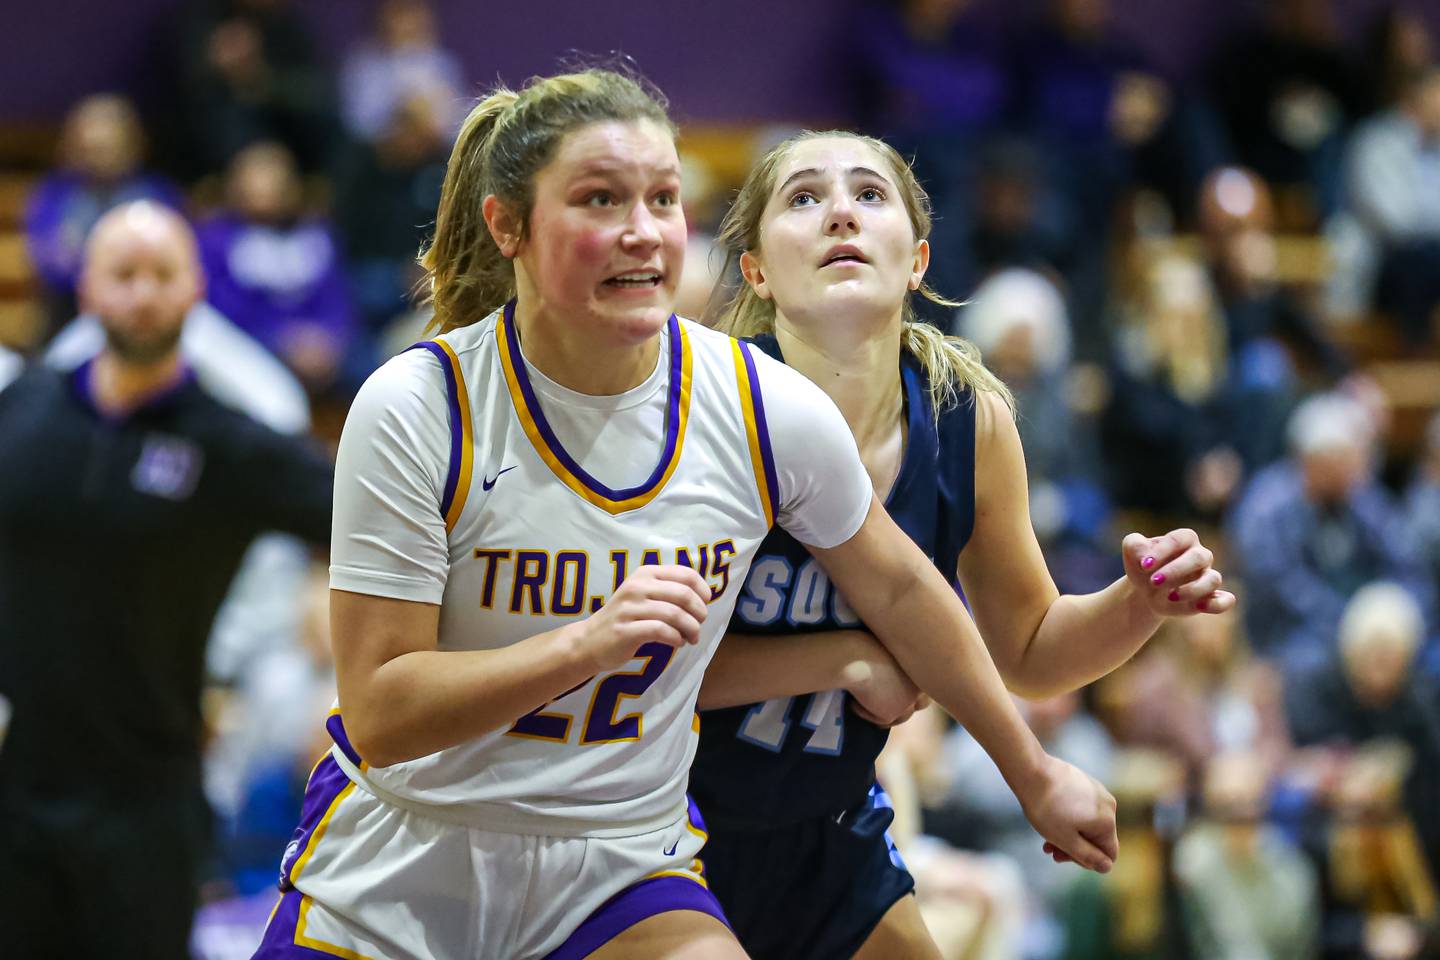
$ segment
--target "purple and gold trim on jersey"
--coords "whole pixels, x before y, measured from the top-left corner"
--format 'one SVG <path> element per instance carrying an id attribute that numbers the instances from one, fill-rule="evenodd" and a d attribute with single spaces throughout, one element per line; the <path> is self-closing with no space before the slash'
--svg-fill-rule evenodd
<path id="1" fill-rule="evenodd" d="M 264 933 L 261 944 L 251 960 L 327 960 L 336 956 L 348 960 L 372 960 L 374 959 L 351 949 L 322 941 L 306 934 L 308 915 L 313 903 L 312 899 L 292 888 L 283 894 L 278 902 Z"/>
<path id="2" fill-rule="evenodd" d="M 448 343 L 437 339 L 416 344 L 409 349 L 426 349 L 439 359 L 445 378 L 450 420 L 451 444 L 449 466 L 440 506 L 447 533 L 452 531 L 464 508 L 470 485 L 473 466 L 474 444 L 469 399 L 459 359 Z"/>
<path id="3" fill-rule="evenodd" d="M 686 826 L 689 831 L 703 841 L 708 841 L 708 832 L 702 815 L 694 799 L 687 794 L 687 817 Z"/>
<path id="4" fill-rule="evenodd" d="M 544 960 L 582 960 L 631 927 L 652 916 L 675 910 L 690 910 L 708 914 L 729 927 L 729 923 L 720 905 L 700 876 L 686 871 L 666 871 L 639 881 L 612 897 L 598 908 L 557 948 L 546 956 Z"/>
<path id="5" fill-rule="evenodd" d="M 314 768 L 306 785 L 300 822 L 282 860 L 280 882 L 281 898 L 271 915 L 257 958 L 310 956 L 312 951 L 324 956 L 337 956 L 353 960 L 370 960 L 355 952 L 316 939 L 306 935 L 306 923 L 312 900 L 295 888 L 295 883 L 312 858 L 340 804 L 354 791 L 355 785 L 328 752 Z M 329 719 L 339 720 L 338 711 L 333 711 Z M 346 751 L 348 739 L 341 748 Z"/>
<path id="6" fill-rule="evenodd" d="M 692 388 L 692 354 L 688 337 L 678 319 L 672 315 L 667 326 L 670 347 L 669 390 L 666 411 L 666 433 L 661 457 L 650 477 L 639 486 L 615 491 L 589 475 L 565 450 L 546 419 L 531 384 L 522 357 L 512 302 L 506 305 L 498 324 L 496 340 L 502 367 L 517 415 L 536 452 L 562 482 L 580 497 L 615 516 L 643 507 L 659 494 L 679 464 L 686 432 Z"/>
<path id="7" fill-rule="evenodd" d="M 368 766 L 355 749 L 348 738 L 339 709 L 335 708 L 331 710 L 326 719 L 325 726 L 332 740 L 345 756 L 363 773 Z"/>
<path id="8" fill-rule="evenodd" d="M 313 856 L 316 848 L 323 837 L 339 804 L 354 790 L 355 785 L 331 755 L 327 753 L 315 767 L 308 780 L 303 801 L 300 822 L 282 860 L 280 883 L 282 890 L 289 890 Z"/>
<path id="9" fill-rule="evenodd" d="M 779 503 L 778 484 L 760 387 L 753 358 L 748 345 L 738 340 L 732 342 L 736 373 L 753 469 L 768 528 L 774 525 Z"/>

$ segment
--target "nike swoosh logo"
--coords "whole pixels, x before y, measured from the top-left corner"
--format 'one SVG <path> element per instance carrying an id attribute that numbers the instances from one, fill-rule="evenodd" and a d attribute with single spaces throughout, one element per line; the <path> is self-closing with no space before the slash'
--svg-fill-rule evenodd
<path id="1" fill-rule="evenodd" d="M 498 471 L 494 478 L 482 478 L 482 489 L 486 491 L 490 490 L 495 484 L 500 476 L 507 472 L 516 468 L 516 466 L 511 466 Z"/>
<path id="2" fill-rule="evenodd" d="M 678 840 L 670 846 L 671 847 L 663 852 L 663 856 L 669 857 L 674 855 L 678 846 Z"/>

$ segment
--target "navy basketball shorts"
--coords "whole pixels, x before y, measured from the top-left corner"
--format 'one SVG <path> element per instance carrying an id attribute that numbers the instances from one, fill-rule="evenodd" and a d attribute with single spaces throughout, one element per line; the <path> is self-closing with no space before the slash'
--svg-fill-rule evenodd
<path id="1" fill-rule="evenodd" d="M 840 960 L 853 956 L 889 909 L 914 889 L 914 882 L 886 832 L 894 816 L 887 797 L 877 784 L 862 802 L 841 814 L 812 819 L 773 828 L 738 829 L 710 818 L 710 835 L 702 854 L 711 891 L 718 897 L 732 928 L 753 960 Z"/>

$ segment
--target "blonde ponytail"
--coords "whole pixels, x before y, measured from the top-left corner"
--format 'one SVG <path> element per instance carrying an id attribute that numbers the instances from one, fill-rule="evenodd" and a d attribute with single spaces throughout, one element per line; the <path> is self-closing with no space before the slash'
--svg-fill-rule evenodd
<path id="1" fill-rule="evenodd" d="M 464 120 L 448 162 L 438 209 L 434 238 L 418 260 L 427 273 L 429 300 L 435 311 L 430 327 L 447 331 L 485 317 L 514 296 L 515 281 L 512 263 L 504 257 L 489 231 L 482 212 L 483 199 L 487 194 L 485 153 L 503 116 L 518 100 L 518 94 L 502 86 L 478 103 Z"/>

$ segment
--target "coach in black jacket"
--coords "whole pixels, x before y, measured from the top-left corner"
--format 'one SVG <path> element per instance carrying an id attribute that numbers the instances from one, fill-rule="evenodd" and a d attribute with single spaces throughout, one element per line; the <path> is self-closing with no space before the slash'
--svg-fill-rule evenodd
<path id="1" fill-rule="evenodd" d="M 96 358 L 68 375 L 34 365 L 0 393 L 0 691 L 14 710 L 0 750 L 0 945 L 0 953 L 22 957 L 184 958 L 200 863 L 207 852 L 209 814 L 200 788 L 201 690 L 206 636 L 242 555 L 258 532 L 280 529 L 321 544 L 329 541 L 332 466 L 302 441 L 272 432 L 206 395 L 185 368 L 178 347 L 184 316 L 204 292 L 192 234 L 177 214 L 139 202 L 109 212 L 91 234 L 80 294 L 105 327 L 107 346 Z"/>

